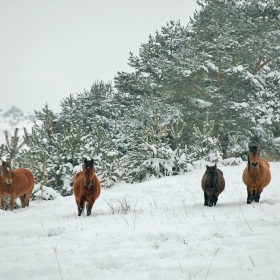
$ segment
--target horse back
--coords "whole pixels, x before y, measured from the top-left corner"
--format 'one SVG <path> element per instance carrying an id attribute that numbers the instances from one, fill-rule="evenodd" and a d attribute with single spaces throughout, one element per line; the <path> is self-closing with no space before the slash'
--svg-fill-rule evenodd
<path id="1" fill-rule="evenodd" d="M 218 190 L 220 194 L 225 188 L 225 182 L 224 178 L 223 173 L 220 169 L 217 169 L 219 179 L 218 183 L 219 181 L 218 185 L 219 183 Z"/>
<path id="2" fill-rule="evenodd" d="M 97 176 L 96 175 L 95 173 L 95 179 L 96 193 L 96 198 L 98 198 L 101 192 L 101 185 L 99 180 Z"/>
<path id="3" fill-rule="evenodd" d="M 260 163 L 266 168 L 266 167 L 270 168 L 270 167 L 269 163 L 265 160 L 263 159 L 259 159 Z"/>
<path id="4" fill-rule="evenodd" d="M 217 171 L 220 175 L 218 176 L 222 175 L 223 177 L 223 172 L 219 169 L 217 169 Z"/>
<path id="5" fill-rule="evenodd" d="M 34 177 L 31 171 L 27 169 L 23 168 L 17 168 L 19 169 L 15 169 L 12 173 L 12 185 L 15 189 L 15 194 L 16 196 L 20 196 L 24 194 L 29 191 L 32 191 L 34 187 L 34 183 L 35 183 Z"/>
<path id="6" fill-rule="evenodd" d="M 83 181 L 83 176 L 82 171 L 80 171 L 76 173 L 74 178 L 73 189 L 74 195 L 77 196 L 79 195 L 81 187 L 82 187 Z"/>
<path id="7" fill-rule="evenodd" d="M 266 160 L 262 159 L 260 159 L 260 163 L 263 174 L 264 179 L 263 186 L 264 187 L 265 187 L 270 183 L 271 179 L 270 165 L 269 164 Z"/>

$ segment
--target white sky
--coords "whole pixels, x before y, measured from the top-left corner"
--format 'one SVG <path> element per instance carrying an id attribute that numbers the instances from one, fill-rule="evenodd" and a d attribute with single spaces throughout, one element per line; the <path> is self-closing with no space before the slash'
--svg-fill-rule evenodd
<path id="1" fill-rule="evenodd" d="M 47 0 L 0 0 L 0 71 L 1 75 L 0 84 L 0 92 L 1 98 L 0 109 L 6 110 L 13 106 L 19 107 L 22 111 L 32 113 L 36 110 L 41 110 L 47 102 L 54 112 L 60 112 L 60 102 L 69 95 L 89 90 L 94 81 L 101 80 L 107 82 L 112 81 L 118 71 L 131 71 L 127 65 L 130 50 L 137 56 L 141 43 L 146 43 L 150 34 L 154 35 L 156 30 L 161 30 L 161 26 L 165 26 L 170 20 L 179 21 L 186 26 L 198 6 L 195 0 L 99 0 Z"/>

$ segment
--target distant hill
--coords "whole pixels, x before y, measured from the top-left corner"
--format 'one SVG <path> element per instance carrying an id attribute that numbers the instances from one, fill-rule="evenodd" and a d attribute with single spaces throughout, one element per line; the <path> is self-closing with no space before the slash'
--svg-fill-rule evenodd
<path id="1" fill-rule="evenodd" d="M 0 145 L 5 143 L 5 138 L 4 131 L 6 130 L 8 131 L 10 136 L 14 135 L 14 132 L 15 128 L 19 128 L 19 136 L 23 136 L 24 132 L 23 128 L 25 127 L 26 128 L 28 132 L 30 132 L 34 124 L 35 116 L 30 114 L 25 114 L 18 108 L 14 106 L 13 105 L 10 109 L 4 112 L 0 109 Z"/>

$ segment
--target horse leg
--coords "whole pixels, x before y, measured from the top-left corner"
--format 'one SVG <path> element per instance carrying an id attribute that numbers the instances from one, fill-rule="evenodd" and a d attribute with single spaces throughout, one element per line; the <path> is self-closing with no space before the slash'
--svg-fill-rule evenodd
<path id="1" fill-rule="evenodd" d="M 29 206 L 29 201 L 30 197 L 32 194 L 33 189 L 31 190 L 29 190 L 26 194 L 22 195 L 24 196 L 24 207 L 23 208 L 27 206 Z"/>
<path id="2" fill-rule="evenodd" d="M 247 200 L 247 204 L 251 204 L 251 203 L 254 199 L 254 197 L 252 192 L 247 186 L 247 194 L 248 192 Z"/>
<path id="3" fill-rule="evenodd" d="M 79 211 L 80 200 L 76 197 L 75 198 L 77 206 L 77 210 Z"/>
<path id="4" fill-rule="evenodd" d="M 213 201 L 214 205 L 216 205 L 218 200 L 218 195 L 213 195 Z"/>
<path id="5" fill-rule="evenodd" d="M 204 190 L 204 206 L 208 206 L 208 196 L 206 192 Z"/>
<path id="6" fill-rule="evenodd" d="M 88 202 L 86 207 L 87 209 L 87 215 L 88 217 L 91 213 L 92 208 L 94 203 L 94 201 L 89 201 L 91 202 Z"/>
<path id="7" fill-rule="evenodd" d="M 85 203 L 85 199 L 82 197 L 80 200 L 78 207 L 78 216 L 82 216 L 81 215 L 84 209 Z"/>
<path id="8" fill-rule="evenodd" d="M 24 195 L 20 196 L 20 197 L 22 208 L 24 208 L 24 203 L 25 195 Z"/>
<path id="9" fill-rule="evenodd" d="M 262 190 L 256 190 L 254 193 L 254 198 L 255 202 L 259 202 L 260 198 L 260 197 Z"/>
<path id="10" fill-rule="evenodd" d="M 1 203 L 1 207 L 4 211 L 5 209 L 5 196 L 1 194 L 0 197 Z"/>
<path id="11" fill-rule="evenodd" d="M 211 207 L 213 206 L 214 202 L 213 200 L 214 196 L 213 194 L 209 196 L 208 199 L 208 206 Z"/>
<path id="12" fill-rule="evenodd" d="M 10 210 L 13 211 L 14 209 L 14 207 L 15 195 L 11 194 L 10 199 Z"/>

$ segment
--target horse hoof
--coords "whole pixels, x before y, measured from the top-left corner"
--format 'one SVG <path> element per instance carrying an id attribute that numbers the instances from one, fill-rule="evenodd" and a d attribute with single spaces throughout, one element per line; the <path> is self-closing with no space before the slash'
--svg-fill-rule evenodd
<path id="1" fill-rule="evenodd" d="M 87 216 L 90 216 L 91 215 L 91 211 L 88 211 L 87 214 Z"/>

